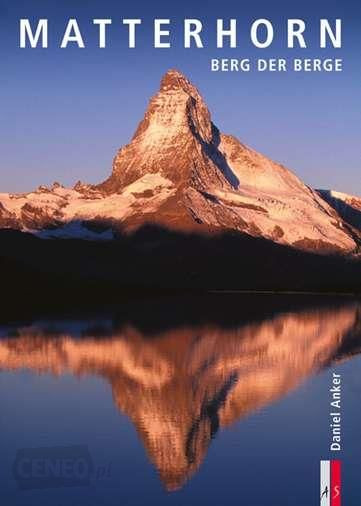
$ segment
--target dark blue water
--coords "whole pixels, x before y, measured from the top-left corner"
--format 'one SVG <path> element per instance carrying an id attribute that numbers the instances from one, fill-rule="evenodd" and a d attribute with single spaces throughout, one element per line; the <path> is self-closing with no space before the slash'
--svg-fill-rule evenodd
<path id="1" fill-rule="evenodd" d="M 130 322 L 110 315 L 83 319 L 36 320 L 2 327 L 0 342 L 0 378 L 1 504 L 46 506 L 177 505 L 313 506 L 319 504 L 319 463 L 321 459 L 342 459 L 343 505 L 358 506 L 361 500 L 359 473 L 361 461 L 361 379 L 361 347 L 360 304 L 350 303 L 313 305 L 290 310 L 273 306 L 269 313 L 253 311 L 252 316 L 219 321 L 211 314 L 197 322 L 175 318 L 175 324 L 143 326 L 141 317 Z M 342 374 L 342 451 L 330 453 L 330 389 L 333 373 Z M 76 459 L 83 459 L 86 452 L 88 460 L 81 470 L 74 467 Z M 67 473 L 58 467 L 66 455 Z M 75 478 L 85 481 L 76 485 Z"/>

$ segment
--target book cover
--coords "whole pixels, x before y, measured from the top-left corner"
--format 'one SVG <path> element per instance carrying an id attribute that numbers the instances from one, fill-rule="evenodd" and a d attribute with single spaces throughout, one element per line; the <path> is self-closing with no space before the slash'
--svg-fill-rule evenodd
<path id="1" fill-rule="evenodd" d="M 239 3 L 234 0 L 172 3 L 158 0 L 152 2 L 0 0 L 1 77 L 0 248 L 1 311 L 0 316 L 0 477 L 0 498 L 5 506 L 146 506 L 234 506 L 358 506 L 361 499 L 358 471 L 360 466 L 361 265 L 360 106 L 360 4 L 353 0 L 292 3 L 282 0 Z"/>

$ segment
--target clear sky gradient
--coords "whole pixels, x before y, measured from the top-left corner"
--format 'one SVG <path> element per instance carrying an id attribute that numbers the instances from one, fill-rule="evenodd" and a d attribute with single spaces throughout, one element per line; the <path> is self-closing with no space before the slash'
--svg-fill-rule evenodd
<path id="1" fill-rule="evenodd" d="M 56 180 L 69 186 L 79 179 L 88 182 L 99 182 L 108 176 L 115 151 L 130 139 L 145 110 L 150 96 L 157 91 L 162 74 L 169 68 L 177 68 L 186 74 L 200 90 L 210 109 L 214 122 L 223 132 L 235 135 L 245 143 L 292 169 L 309 185 L 361 195 L 361 96 L 360 77 L 361 5 L 359 0 L 308 0 L 296 2 L 280 0 L 165 1 L 161 0 L 122 2 L 111 0 L 61 0 L 0 0 L 0 191 L 29 191 L 41 184 L 49 184 Z M 344 58 L 344 71 L 340 73 L 210 73 L 209 60 L 213 57 L 237 58 L 306 57 Z M 19 18 L 49 18 L 49 49 L 19 49 Z M 339 17 L 343 20 L 343 49 L 319 49 L 318 18 L 334 19 Z M 216 50 L 215 35 L 216 18 L 237 18 L 239 48 Z M 268 18 L 274 24 L 275 40 L 272 46 L 265 50 L 254 48 L 249 40 L 250 23 L 257 18 Z M 200 18 L 204 25 L 204 49 L 184 49 L 182 34 L 183 18 Z M 307 25 L 306 38 L 308 49 L 286 49 L 286 19 L 291 17 L 304 19 Z M 59 49 L 67 18 L 76 17 L 84 37 L 86 49 Z M 171 49 L 153 49 L 153 21 L 155 17 L 172 19 Z M 144 23 L 137 29 L 137 49 L 127 49 L 127 32 L 120 19 L 141 17 Z M 108 30 L 108 48 L 99 50 L 97 29 L 92 25 L 92 18 L 113 18 L 113 24 Z"/>

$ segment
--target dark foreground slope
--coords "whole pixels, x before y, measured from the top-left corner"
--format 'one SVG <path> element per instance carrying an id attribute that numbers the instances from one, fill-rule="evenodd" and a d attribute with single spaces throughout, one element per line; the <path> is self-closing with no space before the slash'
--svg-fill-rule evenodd
<path id="1" fill-rule="evenodd" d="M 2 295 L 2 307 L 49 307 L 86 306 L 131 296 L 139 297 L 144 294 L 186 292 L 201 292 L 213 290 L 260 290 L 275 291 L 361 293 L 361 262 L 346 256 L 328 256 L 304 252 L 265 240 L 236 233 L 227 233 L 211 236 L 178 233 L 157 227 L 145 226 L 132 235 L 124 235 L 119 241 L 97 242 L 74 240 L 41 240 L 31 235 L 12 231 L 0 231 L 0 268 Z"/>

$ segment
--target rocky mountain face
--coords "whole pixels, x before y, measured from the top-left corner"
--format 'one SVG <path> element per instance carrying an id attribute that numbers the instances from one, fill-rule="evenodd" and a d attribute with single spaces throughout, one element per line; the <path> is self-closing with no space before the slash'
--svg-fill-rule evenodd
<path id="1" fill-rule="evenodd" d="M 333 207 L 336 211 L 343 219 L 347 223 L 353 227 L 359 232 L 361 231 L 361 198 L 349 195 L 339 192 L 327 190 L 317 190 L 320 196 Z"/>
<path id="2" fill-rule="evenodd" d="M 358 237 L 345 223 L 345 215 L 321 192 L 316 192 L 307 186 L 291 171 L 249 148 L 232 136 L 222 134 L 212 122 L 208 108 L 198 91 L 185 76 L 175 70 L 170 70 L 163 76 L 159 91 L 150 101 L 148 108 L 130 143 L 119 150 L 114 160 L 112 173 L 106 181 L 94 186 L 79 183 L 72 188 L 66 188 L 56 183 L 50 188 L 44 187 L 27 194 L 0 194 L 0 226 L 32 232 L 41 237 L 77 237 L 100 240 L 116 238 L 118 234 L 130 232 L 147 223 L 156 224 L 172 230 L 191 231 L 208 234 L 231 230 L 307 250 L 353 252 L 357 249 Z"/>
<path id="3" fill-rule="evenodd" d="M 265 319 L 227 327 L 210 324 L 184 325 L 148 335 L 134 326 L 129 325 L 113 330 L 111 322 L 79 322 L 75 325 L 52 322 L 41 322 L 4 330 L 0 342 L 0 371 L 26 369 L 38 374 L 50 373 L 57 377 L 70 373 L 80 378 L 90 375 L 98 375 L 110 384 L 115 405 L 132 420 L 148 454 L 149 459 L 157 469 L 164 486 L 169 490 L 180 488 L 199 468 L 216 433 L 222 429 L 283 397 L 311 375 L 359 350 L 360 322 L 360 304 L 356 303 L 335 308 L 324 308 L 279 314 Z"/>

